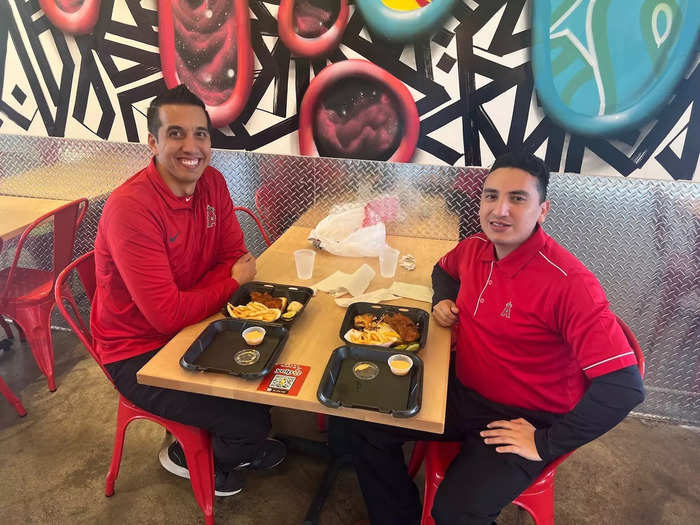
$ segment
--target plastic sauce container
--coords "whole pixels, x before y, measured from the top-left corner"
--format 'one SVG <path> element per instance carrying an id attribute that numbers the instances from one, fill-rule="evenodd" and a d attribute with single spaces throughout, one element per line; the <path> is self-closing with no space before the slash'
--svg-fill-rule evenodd
<path id="1" fill-rule="evenodd" d="M 411 369 L 413 365 L 412 359 L 408 356 L 401 354 L 395 354 L 388 358 L 388 363 L 391 370 L 394 374 L 399 376 L 406 375 Z"/>
<path id="2" fill-rule="evenodd" d="M 252 346 L 256 346 L 262 343 L 265 336 L 266 332 L 264 328 L 255 326 L 256 327 L 250 327 L 242 331 L 242 335 L 247 344 Z"/>

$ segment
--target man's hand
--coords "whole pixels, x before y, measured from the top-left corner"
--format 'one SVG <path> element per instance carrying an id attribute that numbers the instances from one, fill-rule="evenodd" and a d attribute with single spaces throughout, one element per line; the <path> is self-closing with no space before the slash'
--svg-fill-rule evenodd
<path id="1" fill-rule="evenodd" d="M 444 299 L 436 304 L 433 309 L 433 314 L 438 324 L 444 327 L 449 327 L 456 323 L 458 319 L 458 315 L 459 311 L 457 306 L 452 300 Z"/>
<path id="2" fill-rule="evenodd" d="M 535 427 L 522 418 L 511 420 L 500 420 L 489 423 L 487 426 L 490 430 L 485 430 L 480 432 L 481 437 L 485 437 L 484 442 L 490 445 L 506 445 L 496 447 L 497 453 L 513 453 L 533 461 L 543 461 L 539 455 L 535 443 Z"/>
<path id="3" fill-rule="evenodd" d="M 240 286 L 251 281 L 255 278 L 256 272 L 256 262 L 254 257 L 250 253 L 246 253 L 238 259 L 233 265 L 231 269 L 231 277 L 237 281 Z"/>

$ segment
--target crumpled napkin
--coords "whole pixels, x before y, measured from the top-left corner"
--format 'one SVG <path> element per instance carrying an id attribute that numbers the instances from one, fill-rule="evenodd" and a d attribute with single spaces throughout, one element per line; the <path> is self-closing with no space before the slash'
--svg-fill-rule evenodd
<path id="1" fill-rule="evenodd" d="M 431 303 L 433 293 L 432 289 L 426 286 L 400 282 L 393 282 L 389 288 L 384 288 L 350 298 L 336 298 L 335 303 L 342 307 L 346 307 L 356 302 L 365 302 L 376 303 L 393 300 L 403 297 L 413 299 L 419 301 Z"/>
<path id="2" fill-rule="evenodd" d="M 335 300 L 336 304 L 342 307 L 347 307 L 356 302 L 365 302 L 376 303 L 398 299 L 399 296 L 392 294 L 386 287 L 381 289 L 351 298 L 336 298 Z"/>
<path id="3" fill-rule="evenodd" d="M 326 292 L 336 296 L 340 296 L 349 293 L 355 297 L 359 296 L 363 294 L 376 274 L 376 273 L 368 264 L 364 264 L 352 274 L 337 271 L 328 277 L 312 286 L 313 290 L 318 290 Z"/>
<path id="4" fill-rule="evenodd" d="M 431 303 L 433 295 L 433 290 L 427 286 L 394 281 L 389 288 L 388 291 L 394 294 L 419 301 Z"/>

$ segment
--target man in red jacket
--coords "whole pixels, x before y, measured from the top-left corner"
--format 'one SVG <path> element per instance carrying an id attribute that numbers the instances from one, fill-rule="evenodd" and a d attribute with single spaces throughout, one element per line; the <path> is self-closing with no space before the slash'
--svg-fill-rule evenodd
<path id="1" fill-rule="evenodd" d="M 151 163 L 115 190 L 107 200 L 99 223 L 95 247 L 97 287 L 91 315 L 91 325 L 98 354 L 119 391 L 134 404 L 168 419 L 203 428 L 212 433 L 216 478 L 216 494 L 222 496 L 238 493 L 243 487 L 245 469 L 271 469 L 284 459 L 286 452 L 283 443 L 267 437 L 270 429 L 269 407 L 245 402 L 142 385 L 136 382 L 136 372 L 180 330 L 217 312 L 239 286 L 252 280 L 256 272 L 255 259 L 246 249 L 226 183 L 221 173 L 209 166 L 211 154 L 210 121 L 203 102 L 182 85 L 156 96 L 148 110 L 148 143 L 153 155 Z M 183 477 L 189 477 L 183 451 L 176 441 L 160 452 L 160 461 L 166 469 Z"/>
<path id="2" fill-rule="evenodd" d="M 483 185 L 479 213 L 482 231 L 466 238 L 438 261 L 433 270 L 433 318 L 438 324 L 455 329 L 456 343 L 449 377 L 444 431 L 442 435 L 352 421 L 353 459 L 372 525 L 419 525 L 421 517 L 420 493 L 407 472 L 401 446 L 408 440 L 459 441 L 463 444 L 437 491 L 431 513 L 436 525 L 491 525 L 502 509 L 531 484 L 549 462 L 609 431 L 644 399 L 644 390 L 634 353 L 609 306 L 599 281 L 578 259 L 546 234 L 542 227 L 551 207 L 546 195 L 550 175 L 543 161 L 524 151 L 503 154 L 495 162 Z"/>

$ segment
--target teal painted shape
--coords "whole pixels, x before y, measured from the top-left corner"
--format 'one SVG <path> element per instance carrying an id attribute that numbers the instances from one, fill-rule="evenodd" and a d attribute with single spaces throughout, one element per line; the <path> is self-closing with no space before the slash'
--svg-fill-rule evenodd
<path id="1" fill-rule="evenodd" d="M 669 98 L 695 54 L 700 28 L 700 0 L 533 0 L 532 44 L 532 62 L 536 88 L 544 109 L 561 127 L 574 133 L 597 136 L 611 135 L 637 126 L 652 119 Z"/>
<path id="2" fill-rule="evenodd" d="M 390 8 L 378 0 L 356 0 L 356 5 L 362 14 L 366 24 L 374 33 L 391 42 L 414 42 L 438 29 L 448 17 L 456 0 L 433 0 L 426 6 L 410 11 L 401 11 Z"/>

